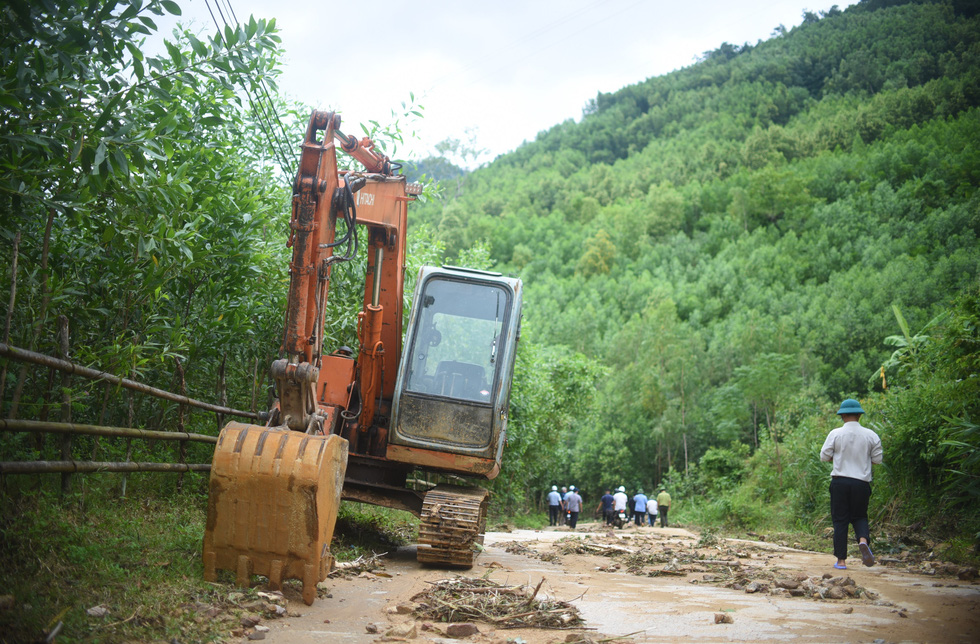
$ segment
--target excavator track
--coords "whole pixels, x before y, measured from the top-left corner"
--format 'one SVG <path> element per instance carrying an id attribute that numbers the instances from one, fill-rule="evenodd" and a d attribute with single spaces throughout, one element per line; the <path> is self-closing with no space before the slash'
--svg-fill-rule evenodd
<path id="1" fill-rule="evenodd" d="M 417 558 L 420 563 L 468 568 L 472 567 L 478 550 L 478 545 L 482 545 L 486 522 L 489 493 L 486 489 L 478 487 L 461 487 L 444 485 L 433 488 L 424 497 L 419 530 L 419 544 Z"/>

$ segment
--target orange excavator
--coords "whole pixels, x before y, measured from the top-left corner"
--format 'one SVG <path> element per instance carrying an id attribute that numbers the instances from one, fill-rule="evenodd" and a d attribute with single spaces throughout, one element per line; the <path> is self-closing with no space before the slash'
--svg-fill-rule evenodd
<path id="1" fill-rule="evenodd" d="M 407 486 L 418 471 L 492 480 L 500 470 L 522 306 L 521 281 L 495 273 L 451 267 L 423 267 L 419 273 L 403 343 L 403 309 L 407 207 L 422 188 L 397 174 L 398 166 L 376 150 L 370 139 L 357 140 L 341 133 L 339 114 L 314 110 L 305 136 L 293 192 L 289 245 L 292 251 L 282 356 L 271 365 L 278 396 L 265 426 L 230 422 L 221 430 L 213 458 L 203 553 L 205 579 L 215 580 L 219 569 L 235 571 L 239 585 L 248 585 L 252 574 L 265 575 L 274 590 L 286 579 L 302 579 L 304 601 L 310 605 L 316 597 L 316 583 L 325 579 L 333 564 L 330 546 L 341 499 L 410 511 L 420 517 L 418 560 L 426 564 L 470 568 L 485 527 L 489 492 L 480 486 L 436 485 L 423 493 Z M 357 256 L 363 244 L 368 249 L 363 305 L 358 315 L 358 352 L 341 346 L 324 353 L 325 314 L 332 270 Z M 364 172 L 337 170 L 337 144 L 364 167 Z"/>

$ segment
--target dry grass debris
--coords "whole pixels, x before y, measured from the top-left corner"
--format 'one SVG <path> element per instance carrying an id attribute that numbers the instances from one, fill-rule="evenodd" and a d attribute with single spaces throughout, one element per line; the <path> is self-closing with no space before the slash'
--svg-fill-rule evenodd
<path id="1" fill-rule="evenodd" d="M 457 577 L 430 583 L 433 587 L 416 595 L 411 600 L 417 604 L 414 615 L 419 619 L 449 623 L 475 621 L 486 622 L 498 628 L 545 628 L 560 629 L 581 628 L 584 623 L 577 608 L 568 602 L 538 597 L 544 578 L 533 589 L 528 586 L 505 586 L 488 579 L 478 578 Z"/>

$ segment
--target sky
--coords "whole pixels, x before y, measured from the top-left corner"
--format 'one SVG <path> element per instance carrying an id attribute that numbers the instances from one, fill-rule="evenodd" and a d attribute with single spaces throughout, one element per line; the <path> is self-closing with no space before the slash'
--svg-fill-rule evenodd
<path id="1" fill-rule="evenodd" d="M 491 2 L 424 0 L 405 2 L 338 3 L 325 0 L 177 0 L 182 10 L 181 21 L 195 31 L 214 32 L 210 10 L 219 7 L 243 23 L 251 16 L 276 19 L 285 52 L 279 88 L 289 97 L 314 107 L 341 112 L 344 132 L 361 134 L 358 123 L 373 120 L 387 122 L 414 98 L 425 117 L 412 123 L 402 120 L 406 132 L 418 136 L 391 154 L 394 158 L 419 158 L 434 152 L 436 144 L 452 137 L 485 153 L 464 163 L 470 167 L 512 150 L 547 129 L 568 119 L 580 120 L 584 106 L 600 92 L 610 92 L 693 64 L 703 52 L 715 49 L 723 42 L 741 45 L 768 39 L 779 24 L 789 29 L 802 23 L 803 11 L 824 12 L 834 4 L 831 0 L 693 0 L 686 2 L 654 0 L 498 0 Z M 162 31 L 169 33 L 173 22 L 156 20 Z M 836 3 L 841 10 L 855 3 L 845 0 Z"/>

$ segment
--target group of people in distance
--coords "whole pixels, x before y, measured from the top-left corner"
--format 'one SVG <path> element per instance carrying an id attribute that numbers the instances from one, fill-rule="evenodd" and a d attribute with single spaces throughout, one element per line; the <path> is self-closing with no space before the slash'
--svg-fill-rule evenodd
<path id="1" fill-rule="evenodd" d="M 871 548 L 868 509 L 871 493 L 872 467 L 883 462 L 883 452 L 880 437 L 873 431 L 861 425 L 859 421 L 865 411 L 856 399 L 845 399 L 837 412 L 844 424 L 832 430 L 828 435 L 820 451 L 820 460 L 832 462 L 830 490 L 830 507 L 834 533 L 834 569 L 845 570 L 847 566 L 849 528 L 853 526 L 862 563 L 866 566 L 875 566 L 876 560 Z M 620 511 L 638 526 L 644 525 L 647 520 L 653 527 L 659 514 L 661 528 L 667 527 L 671 497 L 663 487 L 655 498 L 646 496 L 641 487 L 630 500 L 623 485 L 614 493 L 608 488 L 596 508 L 596 513 L 601 512 L 606 525 L 615 525 Z M 562 487 L 560 493 L 554 484 L 547 496 L 549 508 L 549 522 L 551 526 L 566 524 L 574 530 L 584 501 L 575 486 Z"/>
<path id="2" fill-rule="evenodd" d="M 644 525 L 648 520 L 651 527 L 655 525 L 658 515 L 662 529 L 668 526 L 668 513 L 672 499 L 666 489 L 662 488 L 656 497 L 647 497 L 641 487 L 631 499 L 626 494 L 624 486 L 619 486 L 615 494 L 608 488 L 596 508 L 596 514 L 601 512 L 605 525 L 614 525 L 618 514 L 623 511 L 630 521 L 634 521 L 637 526 Z M 583 500 L 575 486 L 562 487 L 560 492 L 557 486 L 553 485 L 547 496 L 550 526 L 568 525 L 572 530 L 576 527 L 578 518 L 583 506 Z"/>

